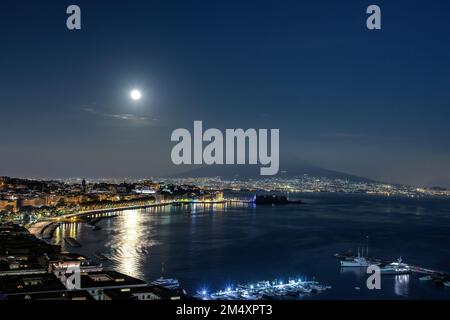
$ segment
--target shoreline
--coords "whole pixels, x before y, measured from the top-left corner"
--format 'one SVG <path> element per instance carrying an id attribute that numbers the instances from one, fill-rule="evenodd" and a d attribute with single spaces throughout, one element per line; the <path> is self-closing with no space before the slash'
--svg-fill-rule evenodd
<path id="1" fill-rule="evenodd" d="M 111 213 L 119 211 L 123 211 L 139 209 L 143 209 L 153 207 L 160 207 L 172 205 L 177 205 L 208 204 L 210 205 L 227 203 L 235 201 L 226 200 L 221 201 L 209 202 L 187 202 L 181 201 L 166 203 L 156 203 L 144 205 L 137 205 L 127 206 L 115 208 L 110 208 L 90 210 L 82 211 L 74 213 L 66 214 L 56 217 L 47 218 L 44 220 L 39 220 L 27 227 L 30 233 L 43 240 L 48 240 L 52 238 L 55 231 L 59 225 L 64 223 L 68 221 L 59 221 L 61 220 L 92 215 L 99 214 Z"/>

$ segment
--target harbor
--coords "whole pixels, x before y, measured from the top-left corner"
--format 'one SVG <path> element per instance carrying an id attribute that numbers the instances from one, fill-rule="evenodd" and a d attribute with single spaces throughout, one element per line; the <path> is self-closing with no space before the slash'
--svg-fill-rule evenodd
<path id="1" fill-rule="evenodd" d="M 68 251 L 75 251 L 96 259 L 105 265 L 149 282 L 161 277 L 161 263 L 165 264 L 165 277 L 177 279 L 189 295 L 197 296 L 205 289 L 208 295 L 226 292 L 229 285 L 232 295 L 237 293 L 238 284 L 255 284 L 261 280 L 281 279 L 285 281 L 302 279 L 315 280 L 326 286 L 330 285 L 333 289 L 323 291 L 319 294 L 290 294 L 289 299 L 315 300 L 330 299 L 416 299 L 425 297 L 436 299 L 450 298 L 450 289 L 444 285 L 446 272 L 450 271 L 442 254 L 442 247 L 431 235 L 441 232 L 444 221 L 436 220 L 443 217 L 430 200 L 420 200 L 420 204 L 435 212 L 433 216 L 421 215 L 421 219 L 429 222 L 421 237 L 415 237 L 416 229 L 406 228 L 399 239 L 396 234 L 385 236 L 385 231 L 378 228 L 377 224 L 362 224 L 361 220 L 382 220 L 390 203 L 366 197 L 351 197 L 344 195 L 321 195 L 320 199 L 324 204 L 309 204 L 315 202 L 315 197 L 305 198 L 305 204 L 296 206 L 206 206 L 198 205 L 168 206 L 126 211 L 111 219 L 103 219 L 95 223 L 102 229 L 94 231 L 87 221 L 61 224 L 50 241 Z M 333 256 L 337 251 L 340 258 L 352 259 L 358 256 L 356 248 L 365 246 L 365 235 L 370 235 L 370 249 L 360 250 L 360 255 L 381 268 L 397 263 L 400 256 L 410 270 L 400 273 L 395 264 L 385 269 L 381 277 L 382 290 L 368 290 L 366 284 L 368 276 L 366 267 L 342 267 L 339 259 Z M 393 216 L 395 223 L 409 225 L 417 219 L 413 212 L 405 209 L 404 213 Z M 67 236 L 75 238 L 83 246 L 75 249 L 64 241 Z M 362 217 L 355 204 L 366 207 L 366 216 Z M 413 200 L 395 200 L 395 204 L 407 208 L 404 204 Z M 341 211 L 327 214 L 330 207 Z M 288 299 L 274 295 L 273 299 Z M 400 241 L 407 236 L 408 242 Z M 345 252 L 350 247 L 354 252 Z M 447 234 L 441 233 L 446 240 Z"/>
<path id="2" fill-rule="evenodd" d="M 308 281 L 299 279 L 297 280 L 289 280 L 285 282 L 279 280 L 269 281 L 260 281 L 253 284 L 239 285 L 235 287 L 227 287 L 226 289 L 214 292 L 211 293 L 204 289 L 197 293 L 194 297 L 203 300 L 279 300 L 298 299 L 315 294 L 319 294 L 324 291 L 331 289 L 331 286 L 325 286 L 316 281 Z"/>
<path id="3" fill-rule="evenodd" d="M 403 275 L 414 274 L 418 276 L 420 281 L 431 281 L 438 285 L 443 285 L 450 288 L 450 273 L 444 271 L 431 269 L 405 263 L 402 258 L 399 258 L 395 261 L 390 261 L 378 258 L 368 257 L 370 256 L 363 256 L 359 251 L 357 255 L 355 255 L 350 252 L 344 253 L 337 253 L 333 256 L 339 260 L 341 268 L 366 268 L 373 265 L 378 266 L 381 275 Z"/>

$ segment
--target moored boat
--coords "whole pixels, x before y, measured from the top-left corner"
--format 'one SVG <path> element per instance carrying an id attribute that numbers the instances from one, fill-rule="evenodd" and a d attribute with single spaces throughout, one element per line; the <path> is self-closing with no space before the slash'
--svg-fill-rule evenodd
<path id="1" fill-rule="evenodd" d="M 177 279 L 173 279 L 160 277 L 161 278 L 156 279 L 155 281 L 151 282 L 151 286 L 152 285 L 163 287 L 167 289 L 174 290 L 179 289 L 181 288 L 178 280 Z"/>
<path id="2" fill-rule="evenodd" d="M 411 273 L 411 269 L 407 264 L 403 263 L 401 258 L 400 258 L 396 261 L 398 262 L 393 262 L 385 266 L 380 268 L 380 272 L 381 274 L 390 275 L 396 275 L 409 274 Z"/>
<path id="3" fill-rule="evenodd" d="M 351 259 L 349 259 L 341 260 L 340 263 L 341 267 L 367 267 L 371 265 L 380 265 L 380 262 L 368 259 L 359 255 L 358 256 Z"/>

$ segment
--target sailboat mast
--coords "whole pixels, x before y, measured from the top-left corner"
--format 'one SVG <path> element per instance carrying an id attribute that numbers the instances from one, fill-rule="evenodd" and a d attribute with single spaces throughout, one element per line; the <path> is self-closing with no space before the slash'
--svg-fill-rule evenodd
<path id="1" fill-rule="evenodd" d="M 369 236 L 366 236 L 366 252 L 368 258 L 369 256 Z"/>

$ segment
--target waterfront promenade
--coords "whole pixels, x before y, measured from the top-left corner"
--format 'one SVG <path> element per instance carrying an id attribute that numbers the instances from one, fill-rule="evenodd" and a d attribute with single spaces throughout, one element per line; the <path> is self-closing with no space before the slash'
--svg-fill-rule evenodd
<path id="1" fill-rule="evenodd" d="M 202 202 L 194 201 L 168 201 L 148 204 L 123 206 L 100 209 L 86 210 L 62 215 L 55 217 L 49 217 L 40 220 L 27 227 L 30 233 L 41 239 L 51 239 L 56 228 L 62 223 L 66 223 L 77 222 L 79 218 L 85 218 L 90 219 L 94 218 L 111 216 L 112 213 L 120 211 L 142 209 L 152 207 L 159 207 L 171 205 L 191 205 L 189 204 L 209 205 L 231 203 L 246 203 L 248 202 L 232 199 L 227 200 Z"/>

